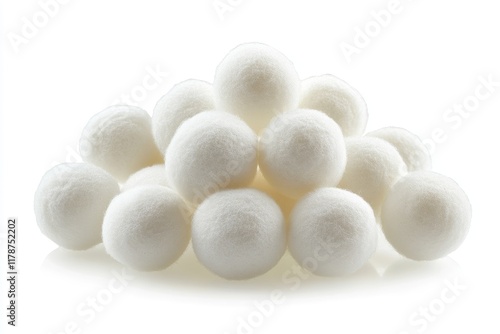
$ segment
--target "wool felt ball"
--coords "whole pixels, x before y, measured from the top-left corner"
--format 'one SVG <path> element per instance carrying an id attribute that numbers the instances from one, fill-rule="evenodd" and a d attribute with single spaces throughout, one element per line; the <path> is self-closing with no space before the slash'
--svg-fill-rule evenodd
<path id="1" fill-rule="evenodd" d="M 342 177 L 346 164 L 346 149 L 341 129 L 333 120 L 323 113 L 315 110 L 300 109 L 286 112 L 274 118 L 269 125 L 263 132 L 259 142 L 259 166 L 266 180 L 284 194 L 293 197 L 298 197 L 318 187 L 336 186 Z"/>
<path id="2" fill-rule="evenodd" d="M 379 216 L 381 206 L 389 190 L 396 181 L 407 173 L 407 168 L 403 160 L 396 149 L 392 145 L 381 139 L 372 137 L 351 137 L 346 140 L 347 156 L 347 165 L 339 187 L 353 192 L 359 195 L 372 206 L 376 216 Z"/>
<path id="3" fill-rule="evenodd" d="M 152 130 L 155 141 L 160 151 L 164 154 L 175 132 L 182 122 L 200 112 L 215 109 L 215 105 L 212 85 L 207 82 L 194 79 L 189 79 L 177 84 L 158 101 L 154 109 L 152 119 Z"/>
<path id="4" fill-rule="evenodd" d="M 337 122 L 346 137 L 355 136 L 359 136 L 364 133 L 368 119 L 367 107 L 365 102 L 360 93 L 346 82 L 332 75 L 327 74 L 319 76 L 312 77 L 302 81 L 299 107 L 302 108 L 319 110 L 325 113 Z"/>
<path id="5" fill-rule="evenodd" d="M 228 188 L 234 188 L 248 186 L 253 180 L 257 167 L 257 136 L 241 119 L 234 115 L 228 113 L 216 111 L 204 111 L 187 120 L 179 127 L 166 151 L 165 164 L 169 184 L 173 187 L 188 201 L 196 205 L 202 202 L 204 198 L 217 191 Z"/>
<path id="6" fill-rule="evenodd" d="M 119 193 L 119 185 L 113 177 L 101 168 L 85 163 L 64 163 L 54 167 L 44 174 L 34 196 L 34 210 L 37 223 L 42 233 L 61 247 L 74 250 L 82 250 L 87 249 L 101 242 L 101 230 L 106 209 L 113 197 Z"/>
<path id="7" fill-rule="evenodd" d="M 151 124 L 151 118 L 147 112 L 138 107 L 125 105 L 116 105 L 107 108 L 93 116 L 84 128 L 80 141 L 80 153 L 84 161 L 94 164 L 106 170 L 120 181 L 124 181 L 133 173 L 145 167 L 163 162 L 163 157 L 156 146 L 152 135 Z"/>
<path id="8" fill-rule="evenodd" d="M 238 46 L 229 52 L 217 67 L 214 80 L 214 91 L 217 108 L 238 115 L 244 120 L 258 133 L 266 126 L 273 116 L 284 111 L 292 110 L 297 107 L 300 90 L 300 80 L 292 62 L 280 52 L 268 45 L 257 43 L 246 43 Z"/>
<path id="9" fill-rule="evenodd" d="M 455 181 L 448 177 L 429 171 L 417 171 L 408 174 L 397 182 L 387 197 L 382 209 L 381 220 L 383 231 L 387 239 L 399 253 L 411 259 L 418 260 L 433 260 L 446 256 L 460 246 L 468 233 L 471 221 L 471 206 L 466 194 Z"/>
<path id="10" fill-rule="evenodd" d="M 139 186 L 150 185 L 158 185 L 166 187 L 169 187 L 167 180 L 167 176 L 164 164 L 159 164 L 151 166 L 142 169 L 131 175 L 127 180 L 122 186 L 121 191 L 125 191 Z"/>
<path id="11" fill-rule="evenodd" d="M 348 191 L 336 188 L 320 188 L 300 199 L 291 215 L 288 238 L 288 247 L 295 260 L 305 268 L 316 274 L 324 276 L 330 276 L 350 274 L 355 272 L 367 262 L 376 249 L 378 233 L 378 229 L 373 211 L 369 204 L 359 196 Z"/>
<path id="12" fill-rule="evenodd" d="M 190 237 L 190 225 L 188 208 L 180 196 L 168 188 L 156 185 L 138 187 L 122 193 L 114 198 L 105 214 L 103 226 L 103 243 L 108 254 L 119 262 L 137 270 L 146 271 L 152 271 L 164 269 L 177 260 L 182 254 L 188 245 Z"/>
<path id="13" fill-rule="evenodd" d="M 427 149 L 418 136 L 405 129 L 397 127 L 386 127 L 368 133 L 366 136 L 376 137 L 386 141 L 395 147 L 403 159 L 403 160 L 407 166 L 409 172 L 421 170 L 427 170 L 431 168 L 431 158 Z"/>
<path id="14" fill-rule="evenodd" d="M 246 279 L 258 276 L 268 271 L 277 263 L 284 253 L 286 248 L 286 235 L 284 218 L 279 207 L 269 196 L 255 189 L 244 188 L 218 192 L 206 199 L 198 208 L 193 216 L 192 229 L 192 240 L 193 248 L 197 257 L 204 266 L 214 273 L 224 278 L 236 280 Z"/>

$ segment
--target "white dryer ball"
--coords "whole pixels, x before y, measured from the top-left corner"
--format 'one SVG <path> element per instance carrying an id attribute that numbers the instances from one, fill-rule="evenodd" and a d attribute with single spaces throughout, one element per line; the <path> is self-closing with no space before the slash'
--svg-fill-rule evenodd
<path id="1" fill-rule="evenodd" d="M 182 122 L 200 112 L 215 109 L 215 105 L 212 85 L 204 81 L 194 79 L 190 79 L 179 83 L 172 88 L 158 101 L 154 109 L 152 119 L 152 129 L 155 141 L 160 151 L 164 154 L 175 132 Z"/>
<path id="2" fill-rule="evenodd" d="M 255 175 L 257 167 L 257 136 L 243 121 L 236 116 L 228 113 L 216 111 L 205 111 L 194 116 L 186 121 L 180 126 L 167 149 L 165 157 L 165 164 L 169 184 L 173 187 L 188 201 L 194 204 L 200 204 L 204 198 L 217 191 L 228 188 L 234 188 L 246 186 L 251 183 Z"/>
<path id="3" fill-rule="evenodd" d="M 129 190 L 136 187 L 140 186 L 149 185 L 158 185 L 166 187 L 169 187 L 167 180 L 167 176 L 164 164 L 159 164 L 144 168 L 131 175 L 123 185 L 121 189 L 123 191 Z"/>
<path id="4" fill-rule="evenodd" d="M 366 136 L 376 137 L 386 141 L 395 147 L 403 159 L 403 160 L 407 166 L 409 172 L 421 170 L 427 170 L 431 168 L 431 158 L 427 149 L 418 136 L 405 129 L 397 127 L 385 127 L 366 134 Z"/>
<path id="5" fill-rule="evenodd" d="M 326 276 L 344 275 L 353 273 L 362 267 L 369 259 L 376 249 L 378 233 L 378 229 L 373 211 L 368 203 L 359 196 L 351 192 L 335 188 L 321 188 L 307 195 L 298 202 L 291 215 L 288 239 L 288 247 L 292 255 L 298 263 L 315 274 Z"/>
<path id="6" fill-rule="evenodd" d="M 344 175 L 338 186 L 341 188 L 351 191 L 359 195 L 372 206 L 377 217 L 379 215 L 381 206 L 388 192 L 393 184 L 400 178 L 407 173 L 407 167 L 398 152 L 392 145 L 381 139 L 372 137 L 353 137 L 346 140 L 347 156 L 347 163 Z"/>
<path id="7" fill-rule="evenodd" d="M 258 133 L 262 130 L 275 115 L 282 112 L 297 108 L 300 89 L 300 80 L 292 62 L 280 52 L 268 45 L 257 43 L 241 44 L 229 52 L 217 67 L 214 80 L 214 90 L 217 108 L 238 115 L 249 124 L 251 128 Z"/>
<path id="8" fill-rule="evenodd" d="M 116 105 L 107 108 L 93 116 L 84 128 L 80 141 L 80 153 L 84 161 L 94 164 L 106 170 L 120 181 L 124 181 L 133 173 L 147 166 L 163 162 L 162 156 L 155 144 L 151 129 L 151 119 L 148 113 L 139 107 L 124 105 Z"/>
<path id="9" fill-rule="evenodd" d="M 315 110 L 299 109 L 294 111 L 286 112 L 274 118 L 262 134 L 259 143 L 259 166 L 265 178 L 272 185 L 287 196 L 298 197 L 318 187 L 336 186 L 342 177 L 346 164 L 346 150 L 343 136 L 340 128 L 334 121 L 323 113 Z"/>
<path id="10" fill-rule="evenodd" d="M 381 222 L 384 233 L 387 239 L 399 253 L 411 259 L 418 260 L 433 260 L 446 256 L 460 246 L 468 233 L 471 221 L 471 206 L 466 194 L 455 181 L 448 177 L 429 171 L 419 171 L 410 173 L 396 183 L 384 203 L 381 216 Z"/>
<path id="11" fill-rule="evenodd" d="M 309 78 L 302 81 L 301 93 L 299 105 L 300 108 L 313 109 L 321 111 L 325 113 L 337 122 L 346 137 L 355 136 L 359 136 L 364 133 L 368 119 L 367 107 L 365 102 L 360 93 L 344 81 L 332 75 L 327 74 Z"/>
<path id="12" fill-rule="evenodd" d="M 111 202 L 104 218 L 103 229 L 103 243 L 108 254 L 119 262 L 137 270 L 152 271 L 164 269 L 177 260 L 182 254 L 188 245 L 190 237 L 190 225 L 187 206 L 179 195 L 165 187 L 153 185 L 134 188 L 120 194 Z"/>
<path id="13" fill-rule="evenodd" d="M 43 176 L 34 196 L 34 208 L 36 220 L 42 233 L 61 247 L 74 250 L 84 250 L 98 244 L 102 241 L 101 234 L 104 214 L 112 198 L 119 193 L 119 186 L 115 179 L 101 168 L 85 163 L 66 163 L 55 166 Z"/>
<path id="14" fill-rule="evenodd" d="M 237 280 L 246 279 L 258 276 L 268 271 L 280 260 L 286 249 L 286 235 L 284 218 L 279 207 L 269 196 L 255 189 L 236 189 L 218 192 L 209 197 L 199 206 L 194 215 L 192 225 L 192 242 L 195 253 L 202 264 L 214 273 L 224 278 Z"/>

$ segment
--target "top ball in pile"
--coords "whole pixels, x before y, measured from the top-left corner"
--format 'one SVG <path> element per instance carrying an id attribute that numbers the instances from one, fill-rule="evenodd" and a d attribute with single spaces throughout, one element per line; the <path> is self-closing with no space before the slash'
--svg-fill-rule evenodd
<path id="1" fill-rule="evenodd" d="M 274 48 L 258 43 L 251 43 L 241 45 L 231 50 L 217 67 L 214 80 L 214 89 L 216 106 L 223 111 L 234 113 L 247 122 L 251 128 L 258 133 L 266 126 L 274 115 L 296 108 L 299 102 L 300 80 L 293 64 L 288 58 Z"/>

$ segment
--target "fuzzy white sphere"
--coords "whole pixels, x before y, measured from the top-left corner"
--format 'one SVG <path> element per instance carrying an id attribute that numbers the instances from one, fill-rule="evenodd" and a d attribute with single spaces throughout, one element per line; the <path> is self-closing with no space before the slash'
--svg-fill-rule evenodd
<path id="1" fill-rule="evenodd" d="M 237 189 L 222 191 L 214 194 L 208 198 L 199 206 L 194 215 L 192 225 L 192 241 L 194 250 L 201 263 L 214 273 L 226 279 L 247 279 L 263 274 L 269 270 L 277 263 L 284 253 L 286 248 L 286 236 L 284 219 L 281 211 L 277 204 L 267 195 L 255 189 Z"/>
<path id="2" fill-rule="evenodd" d="M 407 166 L 409 172 L 421 170 L 427 170 L 431 168 L 431 158 L 427 149 L 419 137 L 411 132 L 405 129 L 397 127 L 386 127 L 368 133 L 366 136 L 376 137 L 386 141 L 395 147 L 403 159 L 403 160 Z"/>
<path id="3" fill-rule="evenodd" d="M 448 177 L 430 171 L 418 171 L 410 173 L 396 183 L 384 202 L 381 218 L 382 228 L 387 239 L 399 253 L 411 259 L 418 260 L 433 260 L 446 256 L 460 246 L 468 233 L 471 221 L 471 206 L 466 194 L 455 181 Z"/>
<path id="4" fill-rule="evenodd" d="M 229 52 L 217 67 L 214 80 L 214 90 L 216 102 L 218 109 L 236 114 L 244 120 L 258 133 L 262 130 L 275 115 L 282 112 L 297 108 L 300 89 L 300 80 L 292 62 L 280 52 L 268 45 L 257 43 L 241 44 Z"/>
<path id="5" fill-rule="evenodd" d="M 359 136 L 364 133 L 368 119 L 367 107 L 365 102 L 360 93 L 344 81 L 332 75 L 327 74 L 309 78 L 302 81 L 301 93 L 299 105 L 300 108 L 313 109 L 321 111 L 325 113 L 337 122 L 346 137 L 355 136 Z"/>
<path id="6" fill-rule="evenodd" d="M 236 116 L 228 113 L 215 111 L 207 111 L 198 114 L 187 120 L 180 126 L 166 151 L 165 160 L 168 182 L 188 201 L 197 205 L 205 198 L 211 194 L 222 189 L 242 187 L 251 183 L 255 175 L 257 167 L 257 136 L 243 121 Z"/>
<path id="7" fill-rule="evenodd" d="M 188 245 L 190 237 L 190 231 L 189 212 L 188 208 L 180 196 L 171 190 L 165 187 L 153 185 L 134 188 L 119 195 L 111 202 L 105 216 L 103 226 L 103 241 L 106 251 L 119 262 L 137 270 L 149 271 L 160 270 L 165 268 L 177 260 L 182 254 Z"/>
<path id="8" fill-rule="evenodd" d="M 119 193 L 119 185 L 113 177 L 101 168 L 85 163 L 65 163 L 56 166 L 51 169 L 43 176 L 34 196 L 34 208 L 36 220 L 42 233 L 61 247 L 74 250 L 84 250 L 100 243 L 103 219 L 106 209 L 113 197 Z"/>
<path id="9" fill-rule="evenodd" d="M 93 116 L 84 128 L 79 145 L 81 155 L 84 161 L 94 164 L 106 170 L 120 181 L 124 181 L 133 173 L 145 167 L 162 162 L 162 156 L 155 144 L 151 129 L 151 119 L 148 113 L 139 107 L 124 105 L 116 105 L 107 108 Z"/>
<path id="10" fill-rule="evenodd" d="M 154 109 L 152 119 L 152 130 L 155 141 L 161 153 L 164 154 L 175 132 L 182 122 L 200 112 L 215 109 L 215 105 L 212 85 L 204 81 L 194 79 L 190 79 L 179 83 L 170 89 L 157 103 Z"/>
<path id="11" fill-rule="evenodd" d="M 377 244 L 378 229 L 373 211 L 368 203 L 359 196 L 351 192 L 335 188 L 321 188 L 307 195 L 298 202 L 291 215 L 288 239 L 288 247 L 292 255 L 298 263 L 315 274 L 326 276 L 344 275 L 353 273 L 362 267 L 369 259 L 374 252 Z"/>
<path id="12" fill-rule="evenodd" d="M 121 190 L 124 191 L 140 186 L 149 185 L 158 185 L 166 187 L 169 187 L 167 179 L 167 176 L 164 164 L 158 164 L 156 165 L 147 167 L 142 169 L 131 175 L 123 185 Z"/>
<path id="13" fill-rule="evenodd" d="M 274 118 L 262 134 L 259 143 L 259 166 L 265 178 L 272 185 L 287 196 L 298 197 L 318 187 L 336 186 L 342 177 L 346 164 L 346 150 L 342 132 L 337 124 L 330 118 L 323 113 L 315 110 L 299 109 L 294 111 L 286 112 Z"/>
<path id="14" fill-rule="evenodd" d="M 376 215 L 379 215 L 381 206 L 388 192 L 393 184 L 400 178 L 407 173 L 407 168 L 403 160 L 396 149 L 392 145 L 381 139 L 372 137 L 353 137 L 346 140 L 347 156 L 347 163 L 344 175 L 339 184 L 339 187 L 353 192 L 359 195 L 371 205 Z"/>

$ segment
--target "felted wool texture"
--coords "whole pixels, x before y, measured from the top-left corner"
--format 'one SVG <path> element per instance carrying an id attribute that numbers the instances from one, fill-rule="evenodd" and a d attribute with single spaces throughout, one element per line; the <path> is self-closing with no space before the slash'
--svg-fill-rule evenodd
<path id="1" fill-rule="evenodd" d="M 382 228 L 387 239 L 399 253 L 411 259 L 418 260 L 434 260 L 445 256 L 458 248 L 467 236 L 471 221 L 471 206 L 466 194 L 455 181 L 448 177 L 429 171 L 417 171 L 408 174 L 397 182 L 389 194 L 383 206 L 381 217 Z"/>
<path id="2" fill-rule="evenodd" d="M 300 109 L 286 112 L 274 118 L 262 134 L 259 143 L 259 167 L 267 181 L 273 186 L 287 196 L 296 198 L 319 187 L 336 186 L 342 177 L 346 164 L 346 150 L 343 136 L 339 127 L 333 120 L 323 113 L 315 110 Z"/>
<path id="3" fill-rule="evenodd" d="M 297 201 L 298 200 L 287 196 L 280 192 L 267 181 L 264 177 L 259 169 L 258 169 L 255 177 L 253 181 L 249 187 L 259 190 L 265 193 L 273 199 L 278 205 L 281 209 L 286 219 L 290 214 Z"/>
<path id="4" fill-rule="evenodd" d="M 214 273 L 224 278 L 235 280 L 247 279 L 261 275 L 268 271 L 277 263 L 284 253 L 286 248 L 286 234 L 284 218 L 279 207 L 269 196 L 255 189 L 244 188 L 218 192 L 207 198 L 198 208 L 193 216 L 192 229 L 192 240 L 193 248 L 197 257 L 204 266 Z"/>
<path id="5" fill-rule="evenodd" d="M 61 247 L 74 250 L 84 250 L 101 243 L 101 232 L 104 214 L 112 198 L 119 193 L 119 185 L 113 177 L 101 168 L 85 163 L 65 163 L 56 166 L 47 171 L 42 178 L 34 196 L 34 210 L 37 223 L 42 233 Z"/>
<path id="6" fill-rule="evenodd" d="M 403 160 L 396 149 L 392 145 L 381 139 L 373 137 L 351 137 L 346 140 L 347 156 L 347 163 L 343 177 L 338 186 L 341 188 L 351 191 L 359 195 L 372 206 L 376 216 L 380 215 L 380 208 L 389 190 L 396 181 L 407 173 L 407 168 Z"/>
<path id="7" fill-rule="evenodd" d="M 300 90 L 300 80 L 292 62 L 279 51 L 267 45 L 258 43 L 246 43 L 238 46 L 229 52 L 217 67 L 214 80 L 214 90 L 217 109 L 236 114 L 248 123 L 252 129 L 258 133 L 266 126 L 273 116 L 284 111 L 292 110 L 297 107 Z"/>
<path id="8" fill-rule="evenodd" d="M 151 128 L 151 118 L 148 113 L 139 107 L 124 105 L 116 105 L 107 108 L 93 116 L 84 128 L 80 141 L 80 153 L 84 161 L 94 164 L 106 170 L 121 182 L 126 180 L 133 173 L 145 167 L 164 162 L 163 158 L 154 141 Z"/>
<path id="9" fill-rule="evenodd" d="M 122 186 L 121 190 L 124 191 L 140 186 L 149 185 L 158 185 L 166 187 L 169 187 L 167 180 L 167 176 L 164 164 L 159 164 L 144 168 L 131 175 L 127 180 Z"/>
<path id="10" fill-rule="evenodd" d="M 299 107 L 302 108 L 319 110 L 325 113 L 337 122 L 346 137 L 355 136 L 360 136 L 364 133 L 368 119 L 367 107 L 365 102 L 360 93 L 346 82 L 332 75 L 327 74 L 319 76 L 311 77 L 302 81 Z"/>
<path id="11" fill-rule="evenodd" d="M 385 127 L 366 134 L 366 136 L 376 137 L 386 141 L 395 147 L 403 159 L 403 160 L 407 166 L 409 172 L 421 170 L 429 170 L 431 167 L 431 158 L 427 149 L 419 137 L 411 132 L 405 129 L 397 127 Z"/>
<path id="12" fill-rule="evenodd" d="M 336 188 L 320 188 L 299 200 L 291 215 L 288 238 L 288 247 L 292 255 L 299 264 L 317 275 L 328 276 L 342 275 L 354 273 L 367 262 L 376 249 L 378 233 L 378 229 L 373 211 L 369 204 L 359 196 L 348 191 Z"/>
<path id="13" fill-rule="evenodd" d="M 190 237 L 190 231 L 189 210 L 180 196 L 166 187 L 154 185 L 138 187 L 122 193 L 111 202 L 105 216 L 103 226 L 103 243 L 108 254 L 121 263 L 137 270 L 146 271 L 152 271 L 164 269 L 177 260 L 182 254 L 188 245 Z"/>
<path id="14" fill-rule="evenodd" d="M 188 201 L 196 205 L 202 202 L 204 198 L 217 191 L 228 188 L 235 188 L 247 186 L 251 183 L 255 175 L 257 167 L 257 136 L 248 126 L 248 125 L 236 116 L 228 113 L 216 111 L 204 111 L 185 121 L 176 132 L 166 152 L 165 159 L 165 165 L 169 184 L 173 187 Z"/>
<path id="15" fill-rule="evenodd" d="M 163 155 L 175 132 L 182 122 L 202 111 L 211 110 L 215 109 L 215 105 L 212 85 L 204 81 L 193 79 L 189 79 L 177 84 L 158 101 L 154 109 L 152 119 L 152 130 L 155 141 L 160 151 Z"/>

